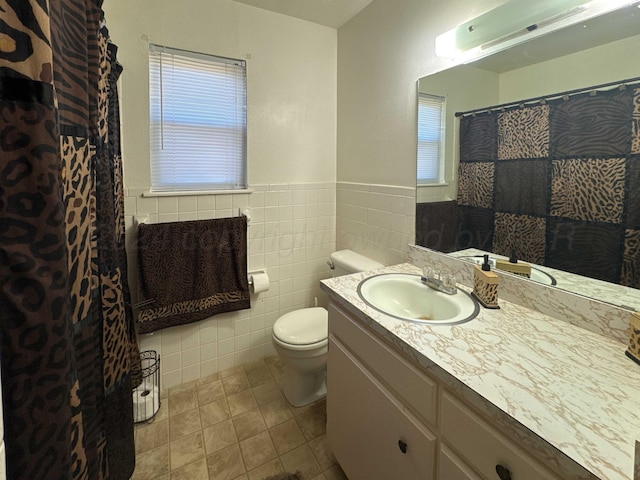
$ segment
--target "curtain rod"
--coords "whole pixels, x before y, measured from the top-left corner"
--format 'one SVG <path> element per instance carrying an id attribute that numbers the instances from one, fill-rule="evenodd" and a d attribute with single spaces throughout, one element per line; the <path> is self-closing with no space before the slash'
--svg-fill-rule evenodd
<path id="1" fill-rule="evenodd" d="M 461 117 L 479 113 L 489 113 L 493 110 L 504 109 L 511 107 L 523 106 L 528 103 L 543 102 L 554 99 L 587 92 L 594 92 L 598 89 L 617 86 L 621 88 L 631 84 L 640 82 L 640 77 L 635 77 L 626 80 L 611 82 L 583 88 L 552 94 L 537 97 L 533 97 L 528 99 L 480 108 L 462 112 L 456 112 L 455 117 Z"/>

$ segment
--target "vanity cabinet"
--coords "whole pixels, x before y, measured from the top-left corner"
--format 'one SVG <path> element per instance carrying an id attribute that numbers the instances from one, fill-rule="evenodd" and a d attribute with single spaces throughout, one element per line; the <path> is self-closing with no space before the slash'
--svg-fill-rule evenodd
<path id="1" fill-rule="evenodd" d="M 401 403 L 355 358 L 349 353 L 343 345 L 334 339 L 331 346 L 330 366 L 332 373 L 330 388 L 335 392 L 327 406 L 327 414 L 330 419 L 327 433 L 331 447 L 349 478 L 411 480 L 415 479 L 434 480 L 435 436 L 413 417 L 405 412 Z"/>
<path id="2" fill-rule="evenodd" d="M 329 345 L 327 383 L 327 441 L 330 448 L 350 480 L 403 480 L 561 480 L 476 413 L 458 397 L 381 340 L 377 335 L 334 303 L 329 305 Z"/>

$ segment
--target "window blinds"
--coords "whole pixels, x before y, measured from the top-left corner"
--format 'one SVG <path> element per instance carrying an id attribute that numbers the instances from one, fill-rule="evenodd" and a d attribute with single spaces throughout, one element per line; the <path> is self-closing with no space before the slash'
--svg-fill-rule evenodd
<path id="1" fill-rule="evenodd" d="M 445 97 L 419 93 L 418 98 L 418 151 L 417 184 L 421 185 L 444 182 L 443 174 L 444 148 L 444 119 Z"/>
<path id="2" fill-rule="evenodd" d="M 245 62 L 159 46 L 149 45 L 151 190 L 159 192 L 225 190 L 246 188 L 246 73 Z"/>

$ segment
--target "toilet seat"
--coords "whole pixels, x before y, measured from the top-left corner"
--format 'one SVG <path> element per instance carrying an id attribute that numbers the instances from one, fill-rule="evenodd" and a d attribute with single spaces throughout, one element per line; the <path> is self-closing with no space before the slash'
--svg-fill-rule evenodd
<path id="1" fill-rule="evenodd" d="M 288 313 L 277 319 L 273 326 L 273 335 L 275 339 L 282 343 L 294 346 L 307 346 L 316 344 L 326 342 L 328 337 L 328 314 L 327 310 L 321 307 L 314 307 L 296 310 Z"/>

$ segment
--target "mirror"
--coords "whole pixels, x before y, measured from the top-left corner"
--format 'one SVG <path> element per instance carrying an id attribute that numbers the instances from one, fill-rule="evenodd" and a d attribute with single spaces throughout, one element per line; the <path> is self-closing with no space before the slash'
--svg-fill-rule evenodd
<path id="1" fill-rule="evenodd" d="M 458 171 L 460 157 L 459 130 L 460 119 L 455 114 L 534 98 L 639 77 L 640 71 L 640 9 L 634 4 L 511 47 L 487 57 L 419 79 L 417 93 L 445 98 L 444 138 L 444 168 L 438 184 L 417 185 L 416 206 L 416 244 L 458 256 L 466 256 L 471 262 L 484 252 L 479 250 L 459 251 L 460 241 L 456 242 L 457 217 Z M 640 310 L 640 290 L 553 269 L 534 263 L 533 268 L 546 272 L 544 283 L 548 283 L 548 275 L 557 281 L 557 287 L 636 310 Z"/>

